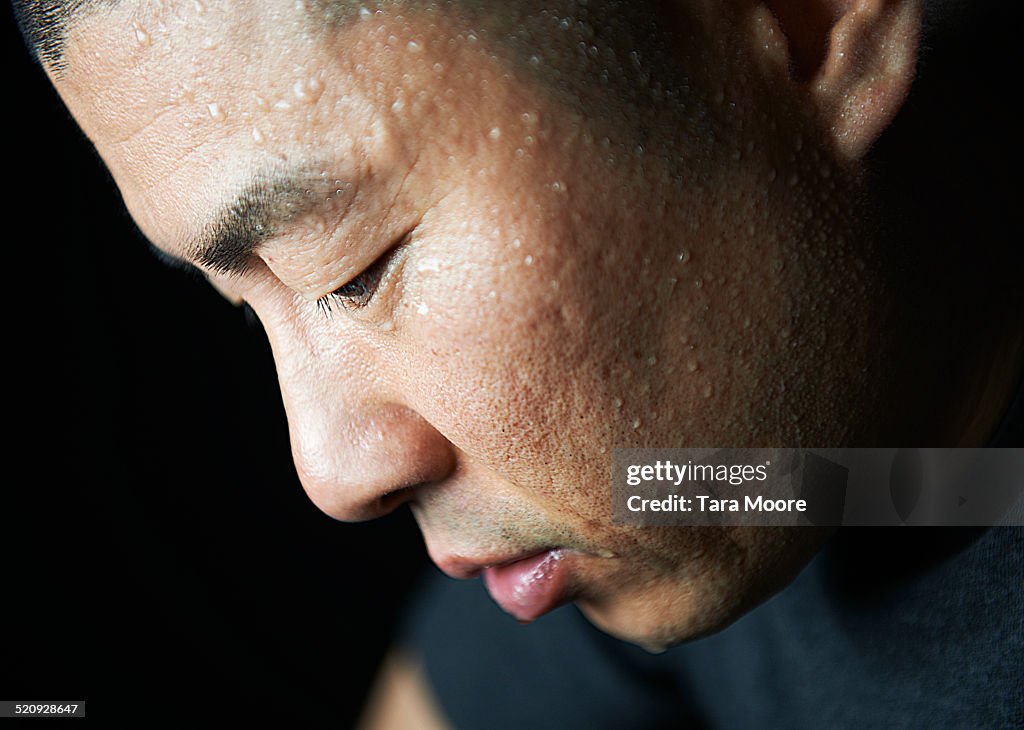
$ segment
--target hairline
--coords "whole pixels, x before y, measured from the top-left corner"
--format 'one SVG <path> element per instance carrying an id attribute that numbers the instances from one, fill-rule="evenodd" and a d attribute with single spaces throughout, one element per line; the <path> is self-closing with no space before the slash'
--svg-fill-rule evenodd
<path id="1" fill-rule="evenodd" d="M 15 17 L 23 38 L 36 60 L 54 75 L 61 76 L 66 69 L 64 55 L 68 36 L 76 24 L 103 5 L 107 7 L 119 4 L 120 0 L 12 0 Z"/>

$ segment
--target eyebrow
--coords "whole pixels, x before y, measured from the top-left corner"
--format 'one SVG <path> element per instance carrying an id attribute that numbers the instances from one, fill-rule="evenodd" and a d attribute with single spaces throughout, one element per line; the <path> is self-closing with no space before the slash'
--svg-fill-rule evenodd
<path id="1" fill-rule="evenodd" d="M 283 226 L 323 203 L 325 194 L 331 198 L 337 185 L 329 185 L 322 175 L 306 167 L 297 167 L 287 171 L 260 171 L 253 174 L 232 199 L 219 209 L 200 233 L 190 240 L 187 247 L 190 259 L 218 273 L 239 275 L 247 272 L 251 267 L 260 246 L 280 231 Z"/>

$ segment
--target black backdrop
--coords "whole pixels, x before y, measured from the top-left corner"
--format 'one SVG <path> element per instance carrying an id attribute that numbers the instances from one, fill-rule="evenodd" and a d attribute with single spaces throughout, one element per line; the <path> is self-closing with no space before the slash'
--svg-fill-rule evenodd
<path id="1" fill-rule="evenodd" d="M 164 266 L 147 250 L 99 159 L 27 53 L 5 2 L 3 22 L 5 66 L 2 276 L 4 280 L 5 462 L 0 513 L 3 547 L 0 565 L 0 700 L 86 700 L 89 717 L 179 721 L 215 716 L 288 720 L 288 727 L 346 727 L 354 721 L 413 578 L 425 563 L 423 544 L 407 511 L 369 525 L 340 524 L 319 512 L 302 491 L 291 461 L 285 419 L 268 344 L 262 330 L 203 283 Z"/>
<path id="2" fill-rule="evenodd" d="M 200 715 L 287 720 L 287 727 L 346 727 L 354 720 L 414 578 L 426 563 L 421 541 L 407 512 L 367 525 L 342 525 L 319 513 L 302 492 L 291 464 L 284 417 L 265 335 L 205 285 L 156 262 L 127 216 L 111 180 L 22 45 L 6 5 L 2 17 L 7 91 L 0 99 L 4 129 L 2 246 L 4 467 L 0 478 L 0 699 L 85 699 L 92 717 L 186 720 Z M 885 161 L 885 199 L 900 206 L 905 228 L 923 230 L 967 271 L 981 263 L 986 244 L 1007 254 L 1007 276 L 1015 288 L 1024 265 L 1020 208 L 1020 5 L 988 0 L 931 28 L 911 100 L 876 148 Z M 957 307 L 985 307 L 984 298 L 960 297 Z M 992 316 L 1015 318 L 1015 311 L 995 311 Z"/>

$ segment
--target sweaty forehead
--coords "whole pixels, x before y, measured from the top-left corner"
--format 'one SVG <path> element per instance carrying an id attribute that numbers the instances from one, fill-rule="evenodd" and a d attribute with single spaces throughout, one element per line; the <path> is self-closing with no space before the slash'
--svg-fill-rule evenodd
<path id="1" fill-rule="evenodd" d="M 104 142 L 123 142 L 160 112 L 220 94 L 233 87 L 241 91 L 262 86 L 270 92 L 281 75 L 285 59 L 295 70 L 309 61 L 314 47 L 300 15 L 288 6 L 276 3 L 245 4 L 236 7 L 217 4 L 179 3 L 168 5 L 122 3 L 95 6 L 74 25 L 64 52 L 65 70 L 59 86 L 75 95 L 75 114 L 102 133 Z"/>
<path id="2" fill-rule="evenodd" d="M 617 124 L 651 130 L 656 109 L 646 94 L 654 88 L 662 105 L 676 104 L 690 122 L 671 126 L 684 136 L 703 129 L 702 106 L 649 77 L 657 38 L 640 38 L 652 27 L 649 3 L 505 2 L 386 2 L 370 4 L 284 0 L 236 4 L 195 0 L 165 4 L 121 2 L 91 6 L 68 33 L 62 75 L 54 80 L 69 107 L 109 167 L 137 224 L 157 245 L 170 250 L 189 238 L 256 172 L 272 172 L 279 167 L 315 167 L 323 161 L 344 160 L 345 166 L 325 172 L 342 180 L 370 168 L 401 176 L 426 146 L 443 161 L 445 142 L 465 148 L 483 125 L 488 130 L 522 114 L 553 105 L 573 118 L 607 126 L 601 135 L 616 134 Z M 634 48 L 651 50 L 641 64 Z"/>
<path id="3" fill-rule="evenodd" d="M 410 63 L 406 57 L 431 55 L 425 46 L 439 35 L 407 15 L 369 13 L 342 14 L 338 4 L 332 13 L 312 15 L 310 10 L 293 2 L 230 5 L 190 2 L 155 8 L 125 3 L 95 9 L 77 23 L 67 41 L 64 73 L 57 84 L 75 116 L 100 151 L 144 232 L 159 245 L 186 239 L 211 208 L 220 207 L 228 192 L 244 185 L 253 172 L 338 158 L 354 168 L 370 160 L 384 168 L 401 156 L 398 131 L 380 112 L 402 102 L 400 96 L 429 86 L 431 64 Z M 354 170 L 336 169 L 331 172 L 344 178 Z"/>

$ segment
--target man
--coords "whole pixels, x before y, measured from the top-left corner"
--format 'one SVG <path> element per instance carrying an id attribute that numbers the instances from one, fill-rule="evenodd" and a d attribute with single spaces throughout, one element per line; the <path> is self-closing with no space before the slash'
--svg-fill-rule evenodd
<path id="1" fill-rule="evenodd" d="M 245 300 L 260 315 L 274 349 L 299 475 L 315 504 L 340 520 L 370 519 L 408 503 L 438 567 L 455 578 L 482 575 L 494 600 L 523 622 L 573 601 L 597 628 L 656 650 L 720 630 L 791 581 L 826 538 L 811 530 L 630 528 L 611 524 L 607 456 L 613 446 L 985 445 L 996 431 L 1018 384 L 1024 352 L 1011 252 L 994 245 L 978 258 L 939 238 L 906 236 L 888 215 L 885 185 L 872 178 L 867 152 L 899 112 L 913 81 L 921 22 L 918 2 L 859 2 L 384 4 L 308 3 L 225 9 L 208 2 L 158 8 L 127 3 L 19 6 L 25 32 L 69 108 L 111 170 L 133 217 L 156 247 L 196 266 L 231 300 Z"/>

